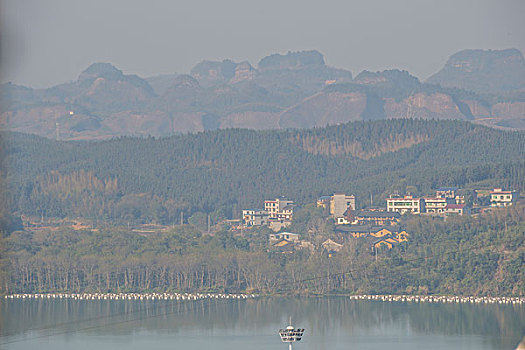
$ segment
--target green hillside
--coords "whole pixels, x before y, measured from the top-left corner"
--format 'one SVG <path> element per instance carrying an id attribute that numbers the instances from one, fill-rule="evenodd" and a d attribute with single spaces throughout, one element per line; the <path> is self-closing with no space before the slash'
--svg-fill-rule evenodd
<path id="1" fill-rule="evenodd" d="M 500 131 L 458 121 L 382 120 L 347 124 L 306 130 L 258 131 L 238 129 L 218 130 L 159 139 L 126 137 L 96 142 L 57 142 L 35 136 L 13 133 L 2 133 L 5 153 L 1 176 L 9 184 L 7 202 L 10 211 L 39 216 L 62 217 L 71 216 L 121 221 L 169 223 L 179 219 L 181 210 L 187 217 L 198 212 L 212 213 L 218 218 L 236 218 L 243 207 L 261 207 L 263 199 L 283 195 L 301 204 L 313 202 L 318 196 L 340 191 L 357 195 L 358 206 L 365 206 L 372 194 L 376 205 L 384 205 L 384 198 L 391 192 L 403 192 L 408 189 L 415 194 L 425 194 L 440 186 L 470 187 L 477 185 L 485 187 L 497 186 L 525 190 L 525 133 Z"/>

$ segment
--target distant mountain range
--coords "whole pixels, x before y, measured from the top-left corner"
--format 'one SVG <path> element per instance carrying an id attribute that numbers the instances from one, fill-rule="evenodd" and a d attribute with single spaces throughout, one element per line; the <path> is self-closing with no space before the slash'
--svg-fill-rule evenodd
<path id="1" fill-rule="evenodd" d="M 444 67 L 424 83 L 406 71 L 394 70 L 375 72 L 363 71 L 353 78 L 350 71 L 327 66 L 321 53 L 314 51 L 290 52 L 284 55 L 275 54 L 262 58 L 255 67 L 246 61 L 237 63 L 231 60 L 199 62 L 188 74 L 161 75 L 144 79 L 135 75 L 127 75 L 109 63 L 95 63 L 82 72 L 76 81 L 44 89 L 34 89 L 9 83 L 1 85 L 0 128 L 64 140 L 83 139 L 101 139 L 124 135 L 161 136 L 223 128 L 275 129 L 280 128 L 307 128 L 345 123 L 349 121 L 400 118 L 445 119 L 467 120 L 498 128 L 525 129 L 525 61 L 521 52 L 515 49 L 502 50 L 465 50 L 452 55 Z"/>

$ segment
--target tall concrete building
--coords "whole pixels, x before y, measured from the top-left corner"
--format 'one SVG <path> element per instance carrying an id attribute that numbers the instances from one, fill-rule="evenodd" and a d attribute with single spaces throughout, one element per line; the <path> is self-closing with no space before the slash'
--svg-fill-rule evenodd
<path id="1" fill-rule="evenodd" d="M 350 208 L 355 211 L 356 207 L 355 195 L 338 194 L 334 194 L 330 199 L 330 214 L 335 218 L 343 217 L 347 209 Z"/>
<path id="2" fill-rule="evenodd" d="M 264 203 L 264 208 L 269 214 L 270 218 L 276 218 L 280 215 L 286 207 L 287 211 L 289 209 L 293 206 L 294 202 L 291 200 L 285 199 L 287 198 L 279 197 L 281 198 L 277 198 L 274 200 L 265 200 Z"/>

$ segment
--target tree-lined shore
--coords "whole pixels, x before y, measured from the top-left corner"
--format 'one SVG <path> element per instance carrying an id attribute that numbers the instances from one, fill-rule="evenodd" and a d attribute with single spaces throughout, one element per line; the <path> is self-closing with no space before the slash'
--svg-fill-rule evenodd
<path id="1" fill-rule="evenodd" d="M 266 229 L 248 230 L 241 236 L 224 229 L 209 236 L 189 225 L 177 226 L 167 231 L 148 234 L 138 234 L 121 227 L 102 227 L 97 230 L 75 230 L 63 228 L 52 231 L 17 231 L 2 240 L 4 266 L 1 287 L 3 293 L 94 292 L 207 292 L 311 295 L 328 294 L 424 294 L 525 296 L 525 240 L 524 209 L 519 205 L 477 218 L 465 217 L 450 218 L 445 222 L 439 218 L 423 217 L 408 218 L 404 224 L 411 235 L 410 240 L 390 250 L 380 251 L 377 256 L 372 254 L 367 243 L 361 239 L 350 240 L 337 255 L 331 257 L 321 249 L 312 251 L 303 250 L 288 254 L 268 250 Z M 327 239 L 332 234 L 328 226 L 319 225 L 315 217 L 305 223 L 310 229 L 317 227 L 316 235 Z"/>

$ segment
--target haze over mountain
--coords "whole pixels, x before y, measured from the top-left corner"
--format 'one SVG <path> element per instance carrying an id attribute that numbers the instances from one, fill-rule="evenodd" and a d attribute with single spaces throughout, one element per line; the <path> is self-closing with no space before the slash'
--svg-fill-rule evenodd
<path id="1" fill-rule="evenodd" d="M 516 49 L 508 49 L 506 50 L 463 50 L 451 56 L 445 66 L 438 72 L 428 79 L 428 83 L 435 83 L 445 87 L 454 87 L 467 89 L 480 93 L 502 93 L 517 90 L 525 92 L 525 61 L 521 52 Z"/>
<path id="2" fill-rule="evenodd" d="M 95 63 L 82 72 L 76 81 L 62 84 L 46 89 L 33 89 L 8 83 L 1 86 L 1 128 L 65 140 L 72 139 L 96 139 L 127 135 L 169 136 L 173 134 L 227 128 L 275 129 L 280 128 L 306 128 L 345 123 L 349 121 L 400 118 L 447 119 L 469 120 L 491 126 L 521 129 L 525 129 L 525 62 L 520 51 L 509 49 L 500 51 L 465 50 L 451 56 L 444 68 L 424 83 L 406 71 L 390 70 L 379 72 L 362 71 L 354 79 L 350 71 L 327 66 L 322 54 L 316 51 L 291 52 L 264 57 L 255 66 L 248 62 L 220 61 L 203 61 L 195 65 L 189 74 L 174 74 L 157 76 L 144 79 L 135 75 L 127 75 L 109 63 Z"/>

